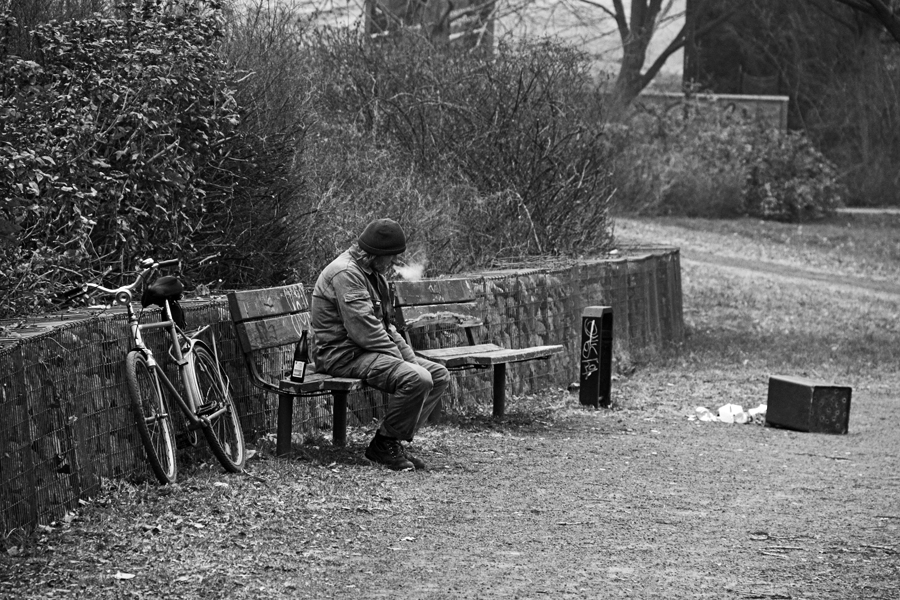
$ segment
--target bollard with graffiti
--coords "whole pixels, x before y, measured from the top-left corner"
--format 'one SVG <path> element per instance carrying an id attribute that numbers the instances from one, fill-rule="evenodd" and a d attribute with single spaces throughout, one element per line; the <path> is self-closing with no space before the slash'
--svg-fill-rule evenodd
<path id="1" fill-rule="evenodd" d="M 584 309 L 582 315 L 582 332 L 580 350 L 580 402 L 585 405 L 609 407 L 611 403 L 611 368 L 613 333 L 613 315 L 611 306 L 591 306 Z"/>

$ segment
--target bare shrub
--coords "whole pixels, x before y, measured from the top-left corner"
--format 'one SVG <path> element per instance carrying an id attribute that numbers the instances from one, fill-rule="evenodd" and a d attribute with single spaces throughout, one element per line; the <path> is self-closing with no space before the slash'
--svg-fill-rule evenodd
<path id="1" fill-rule="evenodd" d="M 344 32 L 327 32 L 315 47 L 324 82 L 317 99 L 323 119 L 350 128 L 379 146 L 389 143 L 404 154 L 412 167 L 424 173 L 435 172 L 476 190 L 484 199 L 464 208 L 460 214 L 472 214 L 488 203 L 492 208 L 481 216 L 490 218 L 489 229 L 519 233 L 512 249 L 502 244 L 495 252 L 513 251 L 515 255 L 588 252 L 604 248 L 609 242 L 606 208 L 611 191 L 603 129 L 586 116 L 593 99 L 585 59 L 578 52 L 546 41 L 513 47 L 501 46 L 492 58 L 451 47 L 433 45 L 415 35 L 394 35 L 376 44 L 365 43 Z"/>
<path id="2" fill-rule="evenodd" d="M 617 149 L 614 176 L 618 191 L 615 205 L 624 212 L 639 214 L 664 214 L 697 217 L 722 218 L 749 215 L 766 219 L 796 221 L 819 218 L 833 213 L 844 193 L 834 166 L 801 134 L 767 129 L 753 119 L 732 109 L 692 98 L 667 109 L 643 109 L 625 123 L 611 126 L 610 139 Z"/>
<path id="3" fill-rule="evenodd" d="M 641 108 L 627 123 L 616 126 L 614 139 L 618 147 L 615 176 L 618 188 L 617 205 L 624 211 L 642 214 L 675 214 L 688 216 L 731 217 L 742 213 L 742 190 L 747 171 L 745 166 L 753 125 L 734 112 L 715 105 L 692 100 L 663 108 Z"/>

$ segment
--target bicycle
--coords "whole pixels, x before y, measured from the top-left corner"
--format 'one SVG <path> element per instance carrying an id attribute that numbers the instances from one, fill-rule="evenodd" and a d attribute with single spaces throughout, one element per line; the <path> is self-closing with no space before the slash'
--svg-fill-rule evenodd
<path id="1" fill-rule="evenodd" d="M 240 422 L 230 390 L 230 384 L 219 364 L 214 337 L 211 347 L 198 338 L 210 325 L 186 333 L 183 313 L 178 303 L 183 291 L 183 285 L 175 276 L 163 276 L 147 286 L 150 275 L 165 267 L 177 266 L 181 262 L 177 259 L 159 261 L 143 259 L 135 283 L 112 289 L 96 283 L 88 283 L 63 295 L 67 302 L 98 292 L 112 298 L 111 305 L 125 305 L 133 345 L 125 359 L 125 369 L 129 395 L 139 434 L 151 468 L 161 484 L 174 482 L 177 474 L 175 433 L 166 393 L 173 398 L 187 420 L 191 444 L 197 443 L 196 429 L 201 429 L 212 452 L 227 472 L 240 473 L 247 456 Z M 170 340 L 169 355 L 178 367 L 185 390 L 185 398 L 181 395 L 155 358 L 151 349 L 144 343 L 142 331 L 164 328 Z M 154 323 L 140 323 L 144 309 L 152 303 L 163 309 L 161 321 Z M 136 312 L 133 305 L 135 291 L 144 283 L 141 312 Z"/>

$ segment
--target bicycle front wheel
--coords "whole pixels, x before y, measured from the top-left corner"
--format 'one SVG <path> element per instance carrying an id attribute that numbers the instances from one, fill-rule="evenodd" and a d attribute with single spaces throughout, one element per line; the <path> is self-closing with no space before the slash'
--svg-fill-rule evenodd
<path id="1" fill-rule="evenodd" d="M 176 448 L 173 424 L 165 395 L 160 385 L 157 373 L 151 368 L 145 355 L 137 350 L 131 350 L 126 357 L 126 376 L 132 410 L 136 419 L 138 432 L 145 449 L 150 466 L 160 483 L 165 484 L 175 481 L 177 469 L 175 452 Z"/>
<path id="2" fill-rule="evenodd" d="M 208 418 L 209 426 L 203 427 L 210 449 L 226 470 L 230 472 L 241 472 L 246 456 L 245 446 L 239 417 L 230 391 L 226 381 L 221 375 L 217 363 L 211 353 L 204 346 L 198 345 L 194 347 L 193 359 L 194 371 L 201 404 L 197 410 L 199 416 Z"/>

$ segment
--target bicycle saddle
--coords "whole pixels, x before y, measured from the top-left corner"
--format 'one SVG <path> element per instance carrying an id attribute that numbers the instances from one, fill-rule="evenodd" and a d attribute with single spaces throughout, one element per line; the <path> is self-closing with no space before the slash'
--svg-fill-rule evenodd
<path id="1" fill-rule="evenodd" d="M 152 304 L 162 307 L 165 300 L 176 301 L 181 299 L 184 288 L 183 283 L 174 276 L 164 276 L 157 279 L 150 285 L 146 287 L 142 295 L 141 302 L 142 306 L 146 307 Z"/>
<path id="2" fill-rule="evenodd" d="M 141 298 L 141 305 L 145 308 L 151 304 L 163 307 L 167 299 L 170 303 L 171 313 L 177 325 L 182 328 L 186 327 L 183 312 L 177 301 L 181 299 L 184 289 L 183 283 L 176 276 L 163 276 L 154 281 L 153 283 L 145 288 Z"/>

